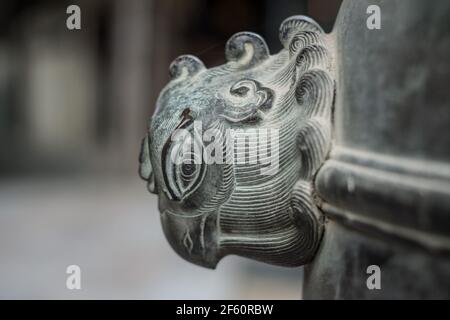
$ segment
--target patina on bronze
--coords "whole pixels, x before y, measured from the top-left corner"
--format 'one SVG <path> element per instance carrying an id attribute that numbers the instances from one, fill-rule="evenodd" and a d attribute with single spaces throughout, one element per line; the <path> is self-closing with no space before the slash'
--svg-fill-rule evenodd
<path id="1" fill-rule="evenodd" d="M 323 232 L 323 219 L 313 187 L 313 178 L 328 154 L 331 144 L 331 125 L 335 83 L 328 37 L 317 23 L 306 17 L 295 16 L 285 20 L 280 26 L 280 40 L 284 47 L 277 55 L 270 55 L 266 44 L 260 36 L 249 32 L 236 33 L 226 44 L 225 55 L 228 63 L 208 70 L 198 58 L 188 55 L 177 58 L 170 66 L 171 80 L 161 93 L 146 136 L 143 141 L 140 159 L 140 176 L 148 182 L 148 190 L 158 195 L 163 229 L 168 240 L 176 252 L 188 261 L 213 269 L 223 256 L 234 254 L 281 266 L 299 266 L 310 261 L 317 249 Z M 172 133 L 181 128 L 195 132 L 212 128 L 221 133 L 219 139 L 223 146 L 224 163 L 185 165 L 175 165 L 170 157 L 173 148 Z M 244 145 L 232 141 L 232 154 L 226 147 L 231 143 L 225 132 L 230 129 L 278 129 L 278 145 L 268 153 L 277 153 L 279 164 L 270 174 L 262 174 L 262 163 L 238 163 L 236 156 L 249 154 Z M 208 146 L 200 139 L 195 139 L 196 146 L 202 149 Z M 201 120 L 201 127 L 196 129 L 194 123 Z"/>
<path id="2" fill-rule="evenodd" d="M 329 157 L 316 176 L 316 190 L 322 201 L 321 208 L 327 219 L 325 232 L 315 258 L 305 269 L 304 298 L 315 299 L 411 299 L 450 298 L 450 23 L 450 1 L 436 0 L 431 3 L 420 0 L 349 0 L 343 2 L 331 35 L 335 44 L 336 92 L 333 144 Z M 381 23 L 379 30 L 367 28 L 367 8 L 375 4 L 380 7 Z M 379 267 L 381 275 L 380 289 L 370 290 L 367 284 L 368 268 L 373 265 Z"/>
<path id="3" fill-rule="evenodd" d="M 342 6 L 332 33 L 326 35 L 317 24 L 308 18 L 297 16 L 288 19 L 280 26 L 280 38 L 285 49 L 271 57 L 263 40 L 255 34 L 244 32 L 231 37 L 226 47 L 227 64 L 207 70 L 195 56 L 181 56 L 169 67 L 172 80 L 162 92 L 147 135 L 143 143 L 141 158 L 141 176 L 148 181 L 149 190 L 158 194 L 163 227 L 169 241 L 181 257 L 198 264 L 213 268 L 224 255 L 236 254 L 283 266 L 298 266 L 306 263 L 303 298 L 359 299 L 390 298 L 450 298 L 450 97 L 448 87 L 450 79 L 450 1 L 437 0 L 430 4 L 421 0 L 400 1 L 380 0 L 376 2 L 382 15 L 380 29 L 366 28 L 367 8 L 373 4 L 371 0 L 346 0 Z M 186 181 L 176 173 L 182 171 L 167 165 L 167 154 L 173 146 L 169 138 L 174 129 L 195 127 L 195 119 L 201 119 L 204 127 L 215 127 L 223 133 L 229 128 L 279 128 L 279 169 L 272 175 L 258 175 L 261 165 L 242 165 L 233 161 L 220 165 L 198 165 L 187 170 L 194 179 Z M 368 273 L 375 266 L 381 273 L 381 285 L 375 289 L 367 285 Z M 232 148 L 238 154 L 246 152 L 239 143 Z M 227 145 L 227 134 L 219 138 Z"/>

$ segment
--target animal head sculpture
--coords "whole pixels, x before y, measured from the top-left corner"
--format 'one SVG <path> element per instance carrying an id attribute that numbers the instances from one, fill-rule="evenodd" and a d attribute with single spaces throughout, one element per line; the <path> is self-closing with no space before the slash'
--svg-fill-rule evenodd
<path id="1" fill-rule="evenodd" d="M 146 136 L 143 141 L 140 159 L 140 176 L 148 182 L 148 190 L 159 195 L 159 207 L 164 232 L 174 250 L 185 259 L 200 265 L 213 268 L 224 255 L 235 254 L 282 266 L 297 266 L 309 262 L 317 249 L 323 230 L 323 218 L 317 207 L 313 184 L 314 175 L 326 158 L 331 142 L 331 127 L 334 86 L 332 63 L 327 36 L 316 22 L 302 16 L 295 16 L 285 20 L 280 27 L 280 39 L 284 47 L 278 54 L 271 56 L 263 39 L 256 34 L 245 32 L 236 34 L 227 42 L 225 54 L 228 63 L 208 70 L 198 58 L 187 55 L 177 58 L 170 66 L 171 80 L 161 93 Z"/>

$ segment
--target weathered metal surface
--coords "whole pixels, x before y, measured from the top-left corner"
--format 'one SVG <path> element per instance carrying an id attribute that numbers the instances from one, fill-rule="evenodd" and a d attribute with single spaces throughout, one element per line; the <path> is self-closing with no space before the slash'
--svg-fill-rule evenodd
<path id="1" fill-rule="evenodd" d="M 382 298 L 450 298 L 450 94 L 449 90 L 450 74 L 450 2 L 445 0 L 429 2 L 418 0 L 365 1 L 345 1 L 342 6 L 332 35 L 336 50 L 337 82 L 333 148 L 328 159 L 317 175 L 316 189 L 323 200 L 321 208 L 326 216 L 325 235 L 313 263 L 306 268 L 304 298 L 354 298 L 359 299 Z M 366 29 L 367 9 L 370 4 L 378 4 L 381 12 L 381 30 Z M 369 276 L 366 271 L 369 265 L 378 265 L 381 272 L 381 289 L 369 290 L 366 283 Z"/>
<path id="2" fill-rule="evenodd" d="M 213 268 L 224 255 L 235 254 L 282 266 L 297 266 L 309 262 L 316 250 L 322 235 L 323 220 L 314 197 L 312 179 L 328 153 L 331 142 L 331 126 L 334 85 L 332 63 L 327 36 L 315 22 L 303 16 L 294 16 L 284 21 L 280 28 L 280 40 L 285 48 L 277 54 L 271 56 L 263 38 L 246 31 L 232 36 L 226 45 L 225 54 L 229 63 L 207 70 L 201 61 L 190 55 L 178 57 L 170 66 L 171 81 L 161 93 L 142 148 L 140 173 L 147 182 L 150 192 L 158 193 L 162 224 L 167 238 L 177 253 L 190 262 Z M 176 129 L 186 129 L 192 136 L 193 144 L 201 151 L 196 153 L 190 150 L 180 152 L 173 136 Z M 242 129 L 255 144 L 251 146 L 229 135 L 230 130 L 235 133 Z M 208 165 L 212 157 L 207 151 L 210 144 L 219 145 L 220 159 Z M 212 129 L 217 133 L 214 141 L 205 141 L 200 134 Z M 270 134 L 270 144 L 265 144 L 262 135 L 265 131 Z M 201 160 L 193 165 L 182 160 L 186 157 L 190 160 Z M 237 161 L 243 155 L 250 161 Z"/>
<path id="3" fill-rule="evenodd" d="M 445 0 L 433 1 L 433 5 L 421 0 L 376 1 L 382 12 L 381 29 L 373 31 L 366 27 L 367 9 L 373 2 L 368 0 L 344 1 L 334 31 L 326 35 L 316 23 L 306 17 L 295 17 L 285 20 L 280 29 L 280 39 L 285 49 L 271 57 L 262 37 L 247 32 L 234 35 L 226 45 L 227 64 L 207 70 L 195 56 L 181 56 L 169 67 L 172 80 L 162 92 L 142 148 L 140 171 L 150 191 L 158 194 L 163 228 L 172 247 L 186 260 L 212 268 L 225 255 L 236 254 L 279 265 L 296 266 L 311 262 L 305 269 L 304 298 L 450 298 L 450 117 L 448 84 L 450 79 L 450 3 Z M 224 164 L 174 165 L 169 155 L 174 148 L 171 135 L 178 128 L 204 131 L 215 127 L 223 155 Z M 237 154 L 250 155 L 245 144 L 237 143 L 225 133 L 227 129 L 279 129 L 279 147 L 270 151 L 279 155 L 279 166 L 268 175 L 262 173 L 264 165 L 236 163 Z M 381 289 L 370 290 L 367 285 L 367 267 L 377 265 L 381 271 Z M 194 139 L 201 150 L 208 149 L 203 139 Z M 196 120 L 202 120 L 200 128 L 193 125 Z M 201 152 L 201 159 L 212 156 Z"/>

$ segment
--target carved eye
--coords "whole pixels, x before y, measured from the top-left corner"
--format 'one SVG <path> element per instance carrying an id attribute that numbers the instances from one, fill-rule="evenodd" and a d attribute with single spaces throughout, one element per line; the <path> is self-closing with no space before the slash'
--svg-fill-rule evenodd
<path id="1" fill-rule="evenodd" d="M 197 145 L 190 150 L 191 151 L 186 152 L 181 155 L 182 159 L 182 163 L 177 165 L 176 172 L 175 181 L 180 191 L 184 191 L 194 184 L 199 177 L 200 172 L 201 173 L 203 162 L 203 158 L 201 154 L 197 155 L 196 152 L 201 152 L 201 146 Z M 198 150 L 194 150 L 195 147 Z"/>
<path id="2" fill-rule="evenodd" d="M 194 164 L 190 163 L 183 163 L 181 167 L 181 180 L 184 182 L 189 182 L 195 173 L 196 169 L 196 167 Z"/>
<path id="3" fill-rule="evenodd" d="M 191 194 L 198 188 L 202 181 L 205 173 L 205 167 L 203 153 L 203 143 L 194 137 L 197 135 L 187 135 L 183 140 L 171 143 L 167 151 L 164 168 L 164 177 L 166 182 L 167 192 L 168 196 L 173 200 L 183 200 Z"/>

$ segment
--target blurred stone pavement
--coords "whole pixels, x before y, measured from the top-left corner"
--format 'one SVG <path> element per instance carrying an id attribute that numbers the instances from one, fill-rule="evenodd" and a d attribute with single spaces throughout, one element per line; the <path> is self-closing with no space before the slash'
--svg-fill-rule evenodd
<path id="1" fill-rule="evenodd" d="M 71 177 L 54 179 L 33 177 L 26 178 L 4 179 L 0 180 L 0 299 L 28 299 L 301 299 L 302 268 L 290 269 L 275 267 L 232 256 L 222 260 L 215 271 L 201 268 L 184 261 L 174 253 L 165 239 L 160 225 L 155 196 L 148 193 L 143 182 L 136 177 Z M 66 267 L 73 264 L 81 266 L 81 290 L 67 290 L 66 285 Z"/>

